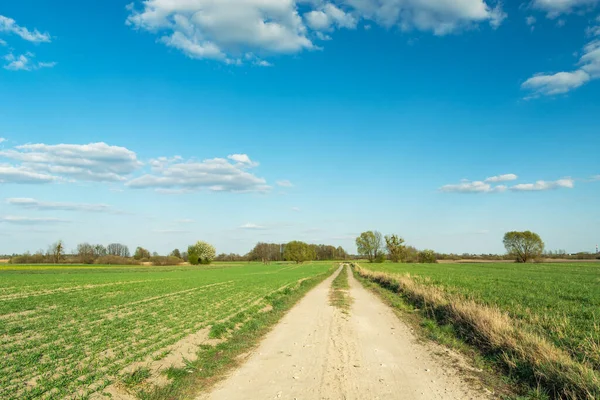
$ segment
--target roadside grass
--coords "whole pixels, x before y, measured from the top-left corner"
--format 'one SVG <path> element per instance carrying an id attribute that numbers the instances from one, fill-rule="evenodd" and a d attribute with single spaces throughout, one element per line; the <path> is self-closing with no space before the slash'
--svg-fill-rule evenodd
<path id="1" fill-rule="evenodd" d="M 352 300 L 348 292 L 350 288 L 348 280 L 348 267 L 344 264 L 341 270 L 337 276 L 333 281 L 331 286 L 330 295 L 330 304 L 338 308 L 343 312 L 347 314 L 349 311 Z"/>
<path id="2" fill-rule="evenodd" d="M 258 263 L 228 263 L 209 267 L 76 266 L 18 266 L 0 270 L 0 399 L 31 399 L 35 398 L 62 399 L 75 395 L 86 398 L 123 379 L 133 385 L 132 390 L 137 390 L 137 380 L 143 380 L 143 370 L 129 377 L 122 374 L 126 367 L 149 358 L 157 361 L 168 355 L 166 349 L 191 335 L 214 326 L 213 334 L 226 339 L 253 326 L 274 312 L 260 312 L 268 306 L 275 310 L 288 304 L 287 296 L 295 296 L 314 280 L 322 279 L 333 270 L 331 263 L 307 263 L 299 266 L 287 263 L 266 265 Z"/>
<path id="3" fill-rule="evenodd" d="M 559 347 L 545 336 L 539 334 L 539 327 L 531 326 L 530 322 L 511 315 L 499 306 L 475 300 L 476 296 L 468 296 L 460 292 L 462 287 L 450 289 L 433 283 L 425 277 L 416 277 L 400 274 L 373 271 L 356 266 L 355 271 L 362 279 L 376 284 L 406 304 L 401 307 L 416 307 L 421 318 L 423 329 L 429 332 L 429 336 L 445 344 L 468 352 L 467 344 L 478 349 L 482 357 L 492 365 L 500 367 L 508 374 L 509 381 L 519 383 L 527 398 L 536 399 L 554 398 L 559 399 L 600 399 L 600 375 L 591 363 L 576 358 L 567 349 Z M 509 297 L 513 292 L 507 286 L 504 296 Z M 395 267 L 389 266 L 367 266 L 374 269 Z M 563 285 L 569 285 L 568 280 L 563 276 Z M 536 295 L 535 286 L 529 288 Z M 443 269 L 447 265 L 438 265 L 437 268 Z M 464 281 L 470 281 L 464 276 Z"/>

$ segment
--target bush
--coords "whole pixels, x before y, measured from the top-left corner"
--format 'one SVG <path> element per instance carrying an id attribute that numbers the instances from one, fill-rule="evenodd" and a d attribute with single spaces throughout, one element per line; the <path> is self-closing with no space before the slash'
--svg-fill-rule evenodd
<path id="1" fill-rule="evenodd" d="M 140 263 L 134 259 L 118 256 L 108 255 L 106 256 L 102 256 L 95 260 L 95 264 L 108 265 L 140 265 Z"/>
<path id="2" fill-rule="evenodd" d="M 379 253 L 375 258 L 373 262 L 376 263 L 384 263 L 386 260 L 386 255 L 383 253 Z"/>
<path id="3" fill-rule="evenodd" d="M 418 262 L 421 263 L 437 263 L 435 252 L 432 250 L 424 250 L 418 253 Z"/>
<path id="4" fill-rule="evenodd" d="M 178 265 L 182 263 L 184 261 L 179 258 L 174 256 L 154 256 L 150 258 L 152 265 L 157 266 L 169 266 Z"/>

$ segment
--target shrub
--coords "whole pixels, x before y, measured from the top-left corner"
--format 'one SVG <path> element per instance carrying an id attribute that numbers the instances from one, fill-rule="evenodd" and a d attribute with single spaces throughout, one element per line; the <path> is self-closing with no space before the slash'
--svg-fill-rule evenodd
<path id="1" fill-rule="evenodd" d="M 182 263 L 184 261 L 180 259 L 180 258 L 172 256 L 155 256 L 150 258 L 152 265 L 157 266 L 167 266 L 178 265 Z"/>
<path id="2" fill-rule="evenodd" d="M 110 255 L 106 255 L 108 256 L 103 256 L 96 259 L 95 264 L 108 265 L 139 265 L 140 263 L 134 259 L 118 256 Z"/>
<path id="3" fill-rule="evenodd" d="M 421 263 L 437 263 L 435 252 L 432 250 L 424 250 L 418 253 L 418 262 Z"/>
<path id="4" fill-rule="evenodd" d="M 384 263 L 386 260 L 386 255 L 383 253 L 379 253 L 375 258 L 373 262 L 376 263 Z"/>

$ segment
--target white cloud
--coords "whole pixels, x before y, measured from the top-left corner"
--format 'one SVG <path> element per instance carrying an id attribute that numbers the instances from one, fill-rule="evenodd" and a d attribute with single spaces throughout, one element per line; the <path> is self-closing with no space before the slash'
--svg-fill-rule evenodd
<path id="1" fill-rule="evenodd" d="M 526 24 L 530 26 L 535 24 L 536 20 L 537 19 L 533 16 L 527 16 L 526 19 Z"/>
<path id="2" fill-rule="evenodd" d="M 57 180 L 57 178 L 51 175 L 40 173 L 23 166 L 14 166 L 6 164 L 0 164 L 0 183 L 49 183 Z"/>
<path id="3" fill-rule="evenodd" d="M 302 210 L 298 207 L 292 207 L 291 210 L 295 212 L 299 212 Z"/>
<path id="4" fill-rule="evenodd" d="M 186 162 L 182 161 L 174 161 L 153 169 L 154 174 L 147 174 L 129 181 L 126 185 L 132 188 L 155 188 L 164 191 L 181 190 L 186 191 L 191 190 L 208 189 L 212 191 L 245 192 L 266 192 L 270 189 L 265 180 L 254 175 L 246 170 L 254 167 L 259 164 L 254 162 L 246 155 L 231 155 L 228 159 L 238 162 L 234 164 L 224 158 L 217 158 L 200 161 L 191 160 Z"/>
<path id="5" fill-rule="evenodd" d="M 0 40 L 0 46 L 7 46 L 7 42 L 1 39 Z"/>
<path id="6" fill-rule="evenodd" d="M 474 181 L 464 180 L 459 184 L 444 185 L 439 190 L 446 193 L 497 193 L 504 192 L 508 190 L 516 192 L 525 191 L 541 191 L 562 188 L 574 188 L 574 180 L 570 178 L 566 178 L 555 181 L 546 181 L 540 180 L 535 183 L 523 184 L 519 184 L 512 186 L 500 185 L 492 186 L 491 183 L 503 182 L 515 180 L 519 177 L 513 174 L 506 174 L 488 178 L 484 181 Z"/>
<path id="7" fill-rule="evenodd" d="M 523 184 L 519 184 L 514 186 L 509 189 L 515 191 L 543 191 L 561 188 L 574 188 L 574 180 L 570 178 L 565 178 L 555 181 L 546 181 L 540 180 L 535 183 Z"/>
<path id="8" fill-rule="evenodd" d="M 277 185 L 281 187 L 293 187 L 294 185 L 288 180 L 280 180 L 276 182 Z"/>
<path id="9" fill-rule="evenodd" d="M 462 0 L 458 1 L 448 0 L 430 0 L 426 1 L 412 0 L 345 0 L 344 3 L 353 7 L 363 18 L 372 20 L 386 27 L 398 26 L 403 30 L 412 30 L 429 31 L 440 36 L 466 29 L 480 23 L 487 22 L 494 28 L 498 27 L 506 17 L 499 4 L 495 8 L 481 0 Z"/>
<path id="10" fill-rule="evenodd" d="M 349 13 L 347 13 L 334 5 L 330 3 L 326 3 L 325 5 L 321 6 L 319 10 L 315 10 L 305 13 L 304 17 L 309 27 L 317 31 L 331 30 L 334 27 L 352 29 L 356 28 L 357 20 L 354 16 Z"/>
<path id="11" fill-rule="evenodd" d="M 55 218 L 38 218 L 18 216 L 5 216 L 0 218 L 0 223 L 5 222 L 3 223 L 19 224 L 28 225 L 32 224 L 53 223 L 67 223 L 72 221 Z"/>
<path id="12" fill-rule="evenodd" d="M 73 211 L 96 212 L 118 213 L 117 211 L 112 209 L 109 205 L 103 204 L 68 203 L 62 202 L 45 202 L 30 198 L 7 198 L 5 202 L 11 205 L 30 209 L 60 211 Z"/>
<path id="13" fill-rule="evenodd" d="M 568 14 L 575 11 L 584 11 L 591 10 L 598 2 L 598 0 L 533 0 L 532 4 L 534 8 L 544 11 L 549 18 L 555 18 L 562 14 Z"/>
<path id="14" fill-rule="evenodd" d="M 179 50 L 190 58 L 218 60 L 230 64 L 241 64 L 248 54 L 257 54 L 261 57 L 276 54 L 294 54 L 306 50 L 319 49 L 311 41 L 311 37 L 323 40 L 331 37 L 321 32 L 343 28 L 354 29 L 361 19 L 374 21 L 386 27 L 397 26 L 406 31 L 411 30 L 429 31 L 437 35 L 444 35 L 473 27 L 486 21 L 494 28 L 498 27 L 506 16 L 499 4 L 494 7 L 482 0 L 343 0 L 333 3 L 311 0 L 141 0 L 128 6 L 129 16 L 126 23 L 134 28 L 150 32 L 159 36 L 159 41 L 168 46 Z M 299 9 L 303 12 L 302 18 Z"/>
<path id="15" fill-rule="evenodd" d="M 160 34 L 163 43 L 181 50 L 189 57 L 215 59 L 236 64 L 246 52 L 269 53 L 296 53 L 305 49 L 312 49 L 313 45 L 306 35 L 306 29 L 298 13 L 295 1 L 291 0 L 231 0 L 225 1 L 203 0 L 143 0 L 139 11 L 130 6 L 131 13 L 126 22 L 132 26 Z"/>
<path id="16" fill-rule="evenodd" d="M 458 184 L 451 184 L 442 186 L 439 190 L 446 193 L 484 193 L 501 192 L 506 190 L 506 187 L 502 185 L 497 186 L 493 186 L 488 183 L 481 181 L 469 181 Z"/>
<path id="17" fill-rule="evenodd" d="M 504 174 L 502 175 L 489 177 L 485 179 L 485 182 L 490 183 L 494 183 L 510 181 L 518 179 L 518 176 L 514 174 Z"/>
<path id="18" fill-rule="evenodd" d="M 8 139 L 6 139 L 2 137 L 0 137 L 0 144 L 6 141 Z"/>
<path id="19" fill-rule="evenodd" d="M 193 223 L 196 222 L 192 219 L 181 219 L 174 221 L 177 223 L 181 223 L 185 224 L 189 223 Z"/>
<path id="20" fill-rule="evenodd" d="M 247 223 L 239 227 L 240 229 L 253 230 L 262 230 L 266 229 L 266 227 L 252 223 Z"/>
<path id="21" fill-rule="evenodd" d="M 138 161 L 135 153 L 123 147 L 113 146 L 101 142 L 84 145 L 68 144 L 49 145 L 45 144 L 29 144 L 17 146 L 13 149 L 0 151 L 0 157 L 21 162 L 21 165 L 12 167 L 29 173 L 42 174 L 48 181 L 48 176 L 54 180 L 65 178 L 87 181 L 125 181 L 125 177 L 141 167 L 142 163 Z"/>
<path id="22" fill-rule="evenodd" d="M 0 32 L 5 32 L 15 34 L 27 41 L 39 43 L 40 42 L 50 42 L 52 37 L 47 33 L 42 33 L 35 29 L 32 31 L 24 27 L 18 25 L 15 20 L 2 15 L 0 15 Z"/>
<path id="23" fill-rule="evenodd" d="M 239 166 L 244 167 L 250 168 L 255 167 L 259 165 L 259 163 L 252 161 L 248 155 L 246 154 L 233 154 L 226 157 L 229 159 L 237 162 Z"/>
<path id="24" fill-rule="evenodd" d="M 537 74 L 527 80 L 522 84 L 522 88 L 531 91 L 531 95 L 527 98 L 533 98 L 541 96 L 549 96 L 566 93 L 579 87 L 590 81 L 600 77 L 600 38 L 589 43 L 584 47 L 582 55 L 578 63 L 579 68 L 573 71 L 567 72 L 560 72 L 553 74 Z"/>
<path id="25" fill-rule="evenodd" d="M 12 71 L 29 71 L 36 70 L 44 68 L 52 68 L 58 63 L 52 62 L 34 62 L 33 59 L 35 57 L 32 53 L 28 52 L 28 53 L 17 56 L 11 53 L 3 57 L 8 62 L 4 65 L 4 69 Z"/>
<path id="26" fill-rule="evenodd" d="M 267 61 L 263 60 L 257 60 L 259 61 L 255 61 L 255 65 L 263 67 L 272 67 L 273 65 L 273 64 Z"/>

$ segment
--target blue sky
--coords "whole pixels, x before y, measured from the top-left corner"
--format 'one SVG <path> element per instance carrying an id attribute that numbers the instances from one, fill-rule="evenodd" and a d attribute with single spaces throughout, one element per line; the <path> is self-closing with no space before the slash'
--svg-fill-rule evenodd
<path id="1" fill-rule="evenodd" d="M 597 117 L 600 113 L 600 8 L 598 0 L 539 0 L 504 3 L 479 0 L 348 0 L 329 2 L 318 0 L 167 0 L 93 2 L 25 0 L 0 4 L 0 207 L 0 254 L 41 249 L 60 238 L 72 249 L 80 242 L 104 243 L 119 242 L 164 253 L 200 239 L 215 243 L 218 252 L 246 252 L 258 241 L 301 240 L 339 245 L 355 252 L 354 237 L 368 228 L 402 235 L 410 245 L 446 252 L 503 252 L 501 238 L 505 231 L 530 229 L 539 232 L 550 250 L 591 251 L 600 239 L 600 135 Z"/>

